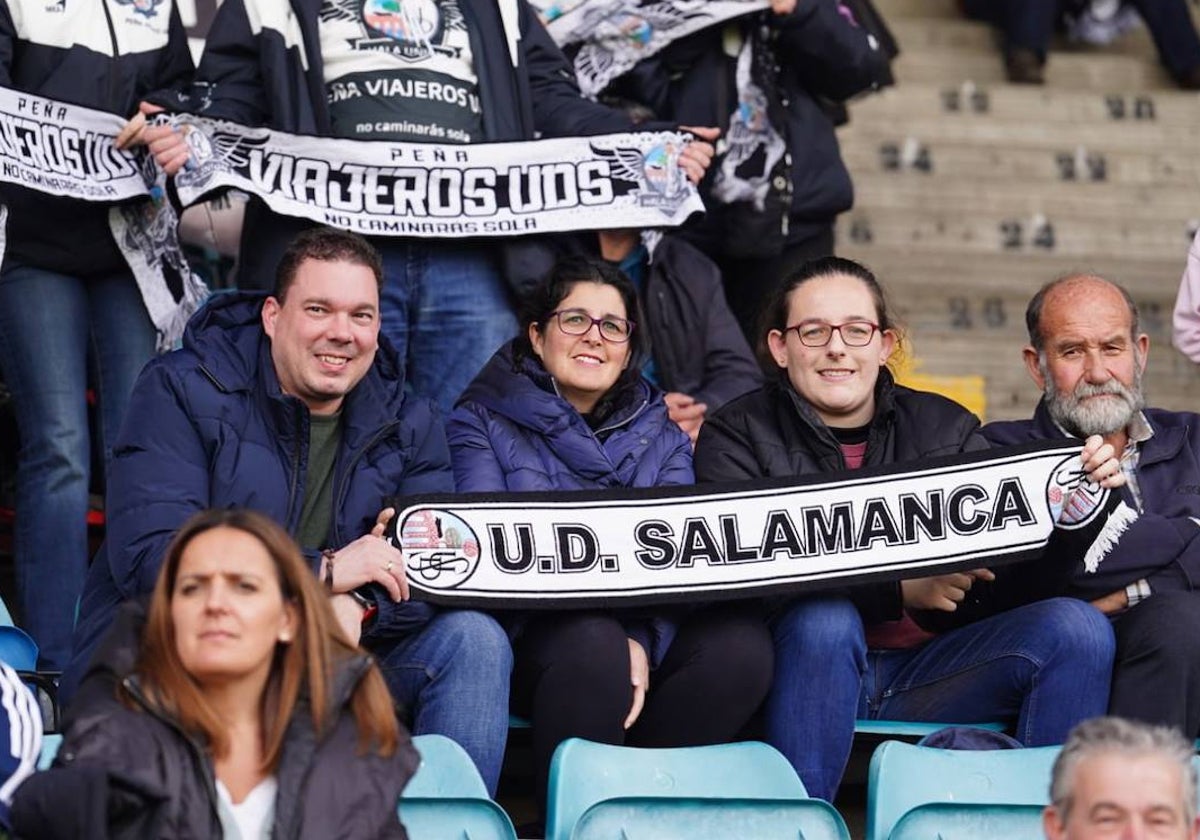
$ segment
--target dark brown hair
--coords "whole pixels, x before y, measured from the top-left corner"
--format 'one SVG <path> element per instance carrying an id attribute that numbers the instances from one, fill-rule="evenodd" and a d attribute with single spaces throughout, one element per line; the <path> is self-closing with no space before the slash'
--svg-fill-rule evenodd
<path id="1" fill-rule="evenodd" d="M 363 237 L 351 232 L 328 227 L 318 227 L 305 230 L 292 240 L 277 266 L 273 296 L 281 304 L 294 281 L 300 266 L 306 259 L 327 262 L 345 262 L 366 267 L 371 270 L 375 277 L 377 289 L 382 290 L 383 276 L 382 259 L 378 251 Z"/>

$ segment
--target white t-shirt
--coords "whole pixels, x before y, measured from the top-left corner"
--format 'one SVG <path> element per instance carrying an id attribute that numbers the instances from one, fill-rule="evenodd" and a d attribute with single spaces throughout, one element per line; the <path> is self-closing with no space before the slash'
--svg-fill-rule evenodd
<path id="1" fill-rule="evenodd" d="M 466 23 L 457 0 L 322 0 L 319 29 L 327 96 L 335 136 L 359 139 L 381 139 L 439 143 L 465 143 L 482 141 L 482 116 L 477 79 Z"/>
<path id="2" fill-rule="evenodd" d="M 224 840 L 270 840 L 273 826 L 278 784 L 275 776 L 268 776 L 252 789 L 241 803 L 234 804 L 230 793 L 220 780 L 215 780 L 218 794 L 218 814 L 222 826 Z"/>

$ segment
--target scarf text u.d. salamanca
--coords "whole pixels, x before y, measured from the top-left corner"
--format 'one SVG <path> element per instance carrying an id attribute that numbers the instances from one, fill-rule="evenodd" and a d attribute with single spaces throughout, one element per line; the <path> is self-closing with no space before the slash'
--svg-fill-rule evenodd
<path id="1" fill-rule="evenodd" d="M 932 459 L 922 463 L 795 479 L 643 490 L 445 495 L 398 499 L 389 537 L 403 549 L 410 585 L 420 598 L 448 606 L 558 609 L 568 607 L 718 599 L 807 591 L 856 583 L 920 577 L 1029 559 L 1041 551 L 1064 512 L 1082 507 L 1098 512 L 1107 491 L 1083 480 L 1078 445 L 1040 444 Z M 1090 497 L 1086 506 L 1074 499 L 1078 494 Z"/>

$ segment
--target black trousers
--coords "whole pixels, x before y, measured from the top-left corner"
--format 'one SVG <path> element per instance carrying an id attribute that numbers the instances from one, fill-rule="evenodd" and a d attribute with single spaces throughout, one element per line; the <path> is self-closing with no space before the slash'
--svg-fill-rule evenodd
<path id="1" fill-rule="evenodd" d="M 1109 713 L 1149 723 L 1177 727 L 1189 738 L 1200 736 L 1200 592 L 1158 592 L 1114 620 L 1117 646 Z"/>
<path id="2" fill-rule="evenodd" d="M 809 238 L 789 244 L 777 257 L 758 259 L 740 259 L 721 257 L 718 261 L 721 272 L 727 301 L 752 349 L 756 348 L 766 331 L 760 330 L 760 313 L 772 294 L 785 278 L 808 261 L 832 255 L 834 247 L 834 229 L 832 224 Z"/>
<path id="3" fill-rule="evenodd" d="M 629 731 L 622 726 L 631 708 L 630 658 L 626 633 L 621 623 L 611 615 L 585 612 L 555 613 L 532 618 L 514 643 L 511 707 L 515 713 L 530 718 L 539 809 L 544 813 L 549 766 L 555 748 L 564 738 L 579 737 L 602 743 L 655 747 L 704 745 L 731 741 L 764 700 L 772 678 L 773 647 L 769 631 L 756 609 L 724 604 L 695 611 L 683 621 L 660 666 L 652 671 L 643 711 Z"/>

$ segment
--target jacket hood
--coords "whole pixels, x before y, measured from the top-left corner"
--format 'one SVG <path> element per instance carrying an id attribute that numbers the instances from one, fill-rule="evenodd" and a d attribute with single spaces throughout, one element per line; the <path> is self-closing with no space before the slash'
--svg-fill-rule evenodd
<path id="1" fill-rule="evenodd" d="M 550 437 L 560 434 L 574 424 L 583 422 L 582 416 L 558 393 L 553 378 L 536 359 L 526 358 L 518 362 L 514 360 L 515 339 L 506 344 L 496 352 L 459 398 L 458 404 L 475 403 L 521 426 Z M 655 390 L 647 381 L 639 377 L 627 394 L 623 394 L 619 404 L 603 422 L 602 427 L 622 425 L 638 415 L 651 400 Z"/>

